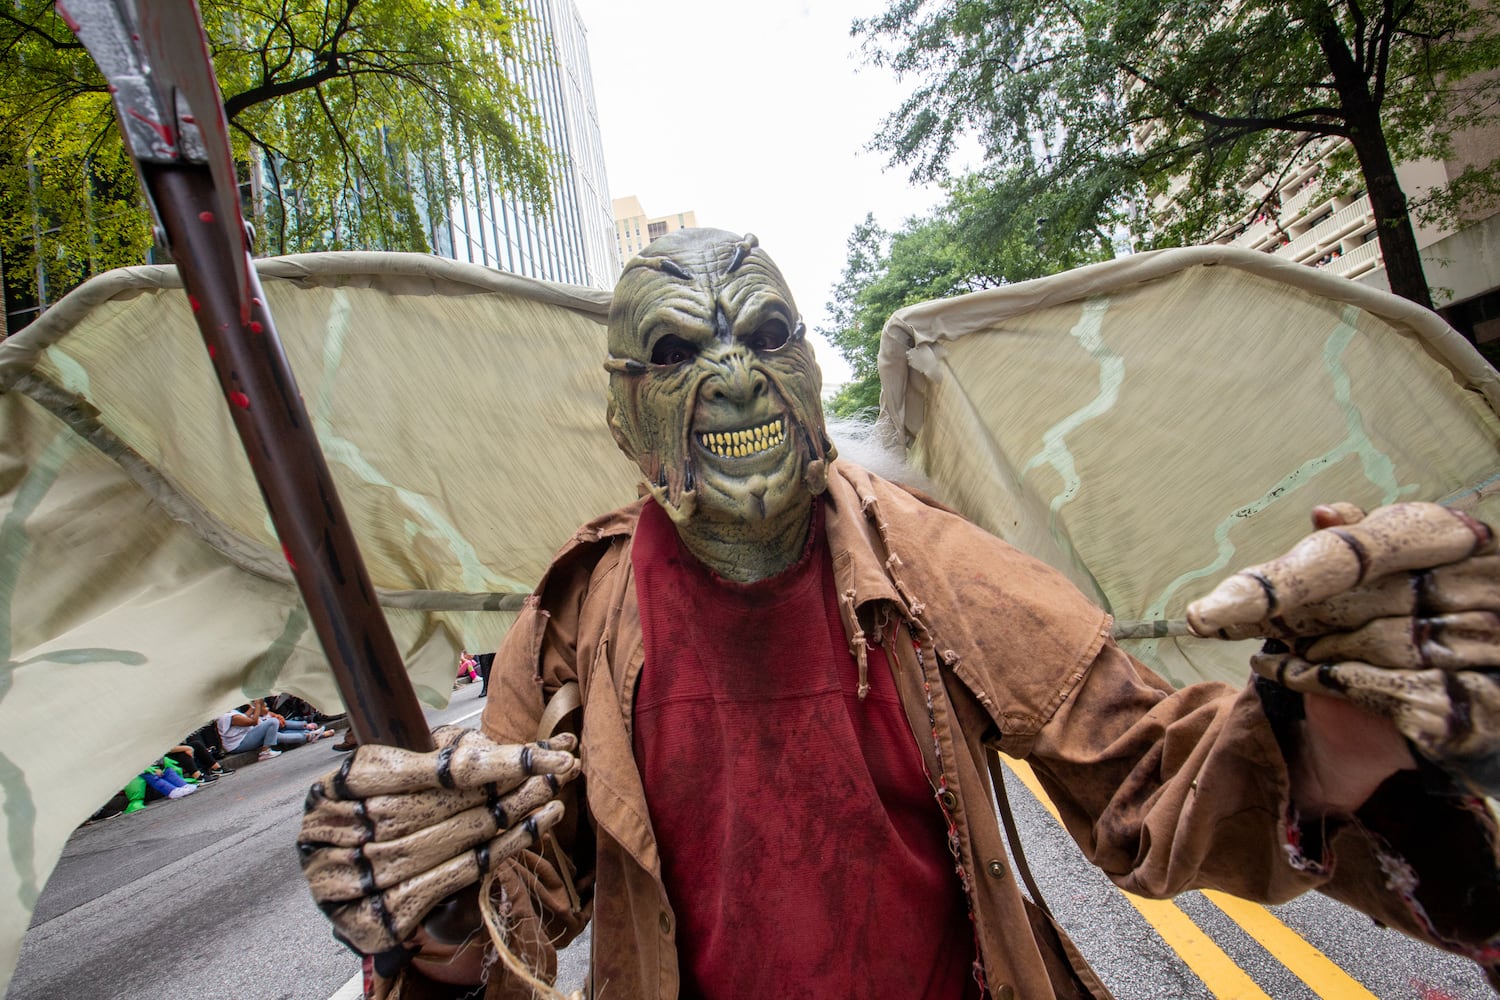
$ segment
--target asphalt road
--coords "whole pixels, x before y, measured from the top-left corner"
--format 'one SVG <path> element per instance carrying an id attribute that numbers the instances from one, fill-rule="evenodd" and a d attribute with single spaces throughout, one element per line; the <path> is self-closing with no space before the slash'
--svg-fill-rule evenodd
<path id="1" fill-rule="evenodd" d="M 1474 964 L 1376 925 L 1370 918 L 1317 893 L 1308 893 L 1284 905 L 1264 907 L 1216 894 L 1189 891 L 1172 901 L 1133 901 L 1084 860 L 1080 850 L 1021 778 L 1025 765 L 1008 773 L 1007 786 L 1030 867 L 1049 906 L 1094 968 L 1120 1000 L 1235 998 L 1239 1000 L 1481 1000 L 1496 997 Z"/>
<path id="2" fill-rule="evenodd" d="M 332 750 L 332 739 L 286 751 L 275 760 L 250 764 L 180 800 L 151 802 L 143 811 L 78 828 L 40 898 L 7 995 L 8 1000 L 199 1000 L 216 997 L 258 1000 L 325 1000 L 359 972 L 358 958 L 332 938 L 328 922 L 316 908 L 302 878 L 293 846 L 306 791 L 315 778 L 336 766 L 345 756 Z M 433 726 L 475 714 L 482 706 L 476 685 L 457 690 L 447 709 L 426 713 Z"/>
<path id="3" fill-rule="evenodd" d="M 7 1000 L 199 1000 L 208 996 L 260 1000 L 320 1000 L 359 996 L 342 988 L 359 972 L 356 958 L 331 938 L 327 922 L 310 901 L 292 848 L 306 788 L 342 758 L 326 740 L 247 767 L 179 801 L 155 803 L 138 813 L 82 827 L 75 833 L 42 894 Z M 1468 1000 L 1494 996 L 1472 964 L 1415 943 L 1315 893 L 1270 910 L 1192 892 L 1172 903 L 1134 904 L 1088 864 L 1019 777 L 1008 783 L 1031 865 L 1053 910 L 1120 1000 L 1218 997 L 1350 1000 Z M 482 705 L 475 687 L 458 690 L 448 709 L 427 713 L 431 724 L 472 719 Z M 587 940 L 565 953 L 559 985 L 566 992 L 582 984 Z"/>

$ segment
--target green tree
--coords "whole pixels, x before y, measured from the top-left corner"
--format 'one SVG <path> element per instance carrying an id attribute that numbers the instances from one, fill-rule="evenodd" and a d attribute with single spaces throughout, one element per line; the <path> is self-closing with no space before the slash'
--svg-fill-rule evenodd
<path id="1" fill-rule="evenodd" d="M 1276 181 L 1311 143 L 1345 140 L 1324 183 L 1368 191 L 1392 291 L 1430 306 L 1409 210 L 1394 163 L 1451 154 L 1455 134 L 1495 122 L 1500 60 L 1500 25 L 1492 6 L 1460 0 L 1344 0 L 1241 0 L 1227 5 L 1194 0 L 1026 0 L 895 0 L 884 14 L 854 24 L 870 60 L 921 81 L 911 98 L 887 118 L 874 143 L 921 178 L 939 174 L 966 133 L 979 141 L 989 163 L 1004 166 L 1040 159 L 1043 177 L 1066 180 L 1096 173 L 1115 179 L 1118 201 L 1137 200 L 1136 234 L 1147 246 L 1200 242 L 1256 210 L 1248 191 L 1256 181 Z M 1421 207 L 1439 218 L 1500 189 L 1494 164 L 1481 164 L 1454 178 Z"/>
<path id="2" fill-rule="evenodd" d="M 881 331 L 891 314 L 904 306 L 1042 276 L 1114 256 L 1112 235 L 1119 220 L 1102 201 L 1112 200 L 1106 189 L 1082 190 L 1076 185 L 1044 186 L 1034 168 L 1003 173 L 976 173 L 945 181 L 945 201 L 926 216 L 908 219 L 898 231 L 884 231 L 870 214 L 850 235 L 845 269 L 828 305 L 830 324 L 818 331 L 832 342 L 852 367 L 854 378 L 837 392 L 829 407 L 839 416 L 866 416 L 878 409 L 880 388 L 877 361 Z"/>
<path id="3" fill-rule="evenodd" d="M 263 163 L 271 179 L 262 191 L 266 213 L 257 224 L 257 253 L 353 248 L 430 251 L 424 214 L 429 203 L 440 217 L 460 180 L 459 161 L 469 163 L 536 205 L 548 204 L 549 155 L 523 82 L 528 66 L 526 35 L 537 36 L 520 0 L 202 0 L 202 11 L 238 160 Z M 0 130 L 8 138 L 0 155 L 0 243 L 9 288 L 54 298 L 93 272 L 143 261 L 152 238 L 101 75 L 47 0 L 19 0 L 0 14 Z"/>

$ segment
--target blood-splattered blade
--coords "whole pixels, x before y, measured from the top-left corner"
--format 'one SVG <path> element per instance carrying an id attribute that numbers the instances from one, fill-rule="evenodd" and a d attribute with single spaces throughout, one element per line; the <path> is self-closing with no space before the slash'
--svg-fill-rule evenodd
<path id="1" fill-rule="evenodd" d="M 224 110 L 196 0 L 59 0 L 55 7 L 93 57 L 109 83 L 127 146 L 137 164 L 190 164 L 208 167 L 214 183 L 216 206 L 214 219 L 229 246 L 246 251 L 244 264 L 237 269 L 236 284 L 243 319 L 248 320 L 251 307 L 249 291 L 249 245 L 241 211 Z"/>
<path id="2" fill-rule="evenodd" d="M 248 253 L 237 276 L 242 316 L 248 320 L 251 305 L 248 293 L 250 259 L 246 231 L 239 204 L 238 189 L 223 104 L 196 0 L 148 0 L 138 4 L 140 36 L 150 71 L 162 89 L 172 89 L 175 99 L 170 106 L 177 111 L 179 135 L 196 132 L 213 178 L 218 205 L 217 220 L 230 244 L 243 245 Z"/>

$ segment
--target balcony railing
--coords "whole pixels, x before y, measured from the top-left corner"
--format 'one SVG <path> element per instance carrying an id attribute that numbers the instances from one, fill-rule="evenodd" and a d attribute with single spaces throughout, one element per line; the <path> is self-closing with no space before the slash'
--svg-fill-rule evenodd
<path id="1" fill-rule="evenodd" d="M 1280 210 L 1280 217 L 1284 220 L 1294 219 L 1309 202 L 1318 185 L 1314 182 L 1303 187 L 1290 196 L 1283 199 Z"/>
<path id="2" fill-rule="evenodd" d="M 1249 248 L 1254 248 L 1266 238 L 1271 230 L 1271 223 L 1268 218 L 1260 221 L 1255 221 L 1246 226 L 1244 231 L 1230 241 L 1231 245 Z"/>
<path id="3" fill-rule="evenodd" d="M 1331 262 L 1324 269 L 1336 275 L 1349 278 L 1356 277 L 1379 266 L 1383 260 L 1377 240 L 1372 239 Z"/>
<path id="4" fill-rule="evenodd" d="M 1333 217 L 1330 221 L 1333 225 L 1333 229 L 1338 231 L 1342 235 L 1357 228 L 1373 217 L 1370 201 L 1367 195 L 1361 197 L 1349 205 L 1335 212 Z"/>
<path id="5" fill-rule="evenodd" d="M 1291 243 L 1279 252 L 1282 256 L 1299 261 L 1320 249 L 1331 247 L 1336 240 L 1358 229 L 1369 221 L 1371 214 L 1368 196 L 1363 196 L 1354 202 L 1335 212 L 1309 231 L 1293 239 Z"/>

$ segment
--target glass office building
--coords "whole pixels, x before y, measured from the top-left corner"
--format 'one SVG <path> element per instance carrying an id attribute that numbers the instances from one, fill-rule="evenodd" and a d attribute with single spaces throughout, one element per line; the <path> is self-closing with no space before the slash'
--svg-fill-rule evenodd
<path id="1" fill-rule="evenodd" d="M 446 213 L 430 213 L 431 239 L 437 254 L 542 279 L 610 289 L 619 273 L 613 218 L 589 64 L 585 29 L 572 0 L 526 0 L 533 21 L 523 28 L 526 64 L 522 69 L 527 91 L 543 124 L 545 140 L 554 154 L 551 181 L 553 204 L 543 211 L 489 177 L 482 164 L 460 164 L 465 188 Z"/>

